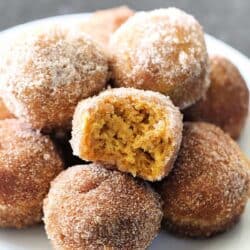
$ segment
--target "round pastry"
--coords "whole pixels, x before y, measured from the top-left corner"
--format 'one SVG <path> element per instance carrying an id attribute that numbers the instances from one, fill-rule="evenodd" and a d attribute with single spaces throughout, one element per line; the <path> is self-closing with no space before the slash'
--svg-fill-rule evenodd
<path id="1" fill-rule="evenodd" d="M 221 56 L 215 55 L 217 56 L 211 56 L 210 60 L 211 70 L 210 76 L 211 84 L 204 98 L 199 101 L 189 108 L 184 111 L 186 121 L 203 121 L 212 123 L 222 128 L 226 132 L 230 134 L 232 138 L 237 139 L 239 136 L 247 118 L 249 105 L 249 91 L 245 82 L 236 66 L 232 64 L 229 60 Z"/>
<path id="2" fill-rule="evenodd" d="M 52 242 L 53 246 L 57 249 L 67 250 L 72 249 L 119 249 L 123 250 L 128 249 L 146 249 L 157 234 L 160 228 L 162 216 L 160 197 L 156 193 L 152 191 L 148 185 L 134 179 L 130 176 L 117 171 L 108 170 L 97 164 L 91 164 L 89 165 L 80 165 L 69 168 L 60 174 L 53 182 L 47 198 L 44 203 L 44 219 L 45 227 L 48 237 Z"/>
<path id="3" fill-rule="evenodd" d="M 6 106 L 1 98 L 0 99 L 0 120 L 14 118 L 13 114 L 10 113 Z"/>
<path id="4" fill-rule="evenodd" d="M 73 127 L 71 144 L 73 149 L 74 154 L 84 160 L 101 162 L 121 171 L 130 173 L 134 176 L 138 176 L 146 180 L 153 181 L 160 180 L 170 172 L 181 142 L 182 132 L 182 116 L 178 108 L 174 106 L 169 98 L 156 92 L 140 90 L 131 88 L 118 88 L 104 91 L 98 96 L 84 100 L 77 105 L 73 120 Z"/>
<path id="5" fill-rule="evenodd" d="M 157 91 L 169 96 L 172 100 L 174 104 L 178 106 L 182 109 L 188 107 L 202 97 L 205 93 L 209 85 L 207 51 L 202 28 L 198 22 L 191 16 L 178 9 L 172 8 L 155 10 L 150 12 L 138 12 L 119 28 L 112 36 L 110 40 L 110 48 L 113 53 L 111 68 L 113 76 L 114 86 L 119 87 L 124 86 Z"/>
<path id="6" fill-rule="evenodd" d="M 163 208 L 164 214 L 164 220 L 163 225 L 169 230 L 178 234 L 194 237 L 207 237 L 226 230 L 232 226 L 239 218 L 243 211 L 247 202 L 250 184 L 249 179 L 248 164 L 246 159 L 235 142 L 219 128 L 211 124 L 205 123 L 186 123 L 184 126 L 183 141 L 173 170 L 168 177 L 159 184 L 158 190 L 162 197 L 164 204 Z"/>
<path id="7" fill-rule="evenodd" d="M 80 29 L 88 34 L 102 45 L 106 47 L 108 47 L 109 42 L 111 34 L 114 32 L 129 18 L 134 14 L 133 10 L 129 9 L 127 6 L 122 6 L 114 8 L 101 10 L 100 10 L 93 13 L 86 21 L 82 22 L 80 22 L 79 27 Z"/>
<path id="8" fill-rule="evenodd" d="M 10 227 L 21 228 L 41 222 L 42 212 L 42 206 L 43 200 L 49 190 L 50 182 L 63 168 L 63 164 L 53 144 L 49 138 L 40 134 L 39 132 L 31 130 L 27 125 L 15 119 L 0 120 L 0 136 L 1 140 L 0 145 L 0 227 Z"/>
<path id="9" fill-rule="evenodd" d="M 59 26 L 54 26 L 49 28 L 43 28 L 20 35 L 20 39 L 17 38 L 15 43 L 9 46 L 5 56 L 1 61 L 1 67 L 0 84 L 1 94 L 9 110 L 17 117 L 30 124 L 34 128 L 49 132 L 53 129 L 59 129 L 69 128 L 75 107 L 80 100 L 93 95 L 97 93 L 105 87 L 108 75 L 107 57 L 101 48 L 91 40 L 84 34 L 78 31 L 60 28 Z"/>

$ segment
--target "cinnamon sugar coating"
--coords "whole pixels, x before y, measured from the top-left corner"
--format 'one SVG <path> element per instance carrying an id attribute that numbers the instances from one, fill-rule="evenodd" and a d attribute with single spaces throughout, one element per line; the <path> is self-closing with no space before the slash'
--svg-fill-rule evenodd
<path id="1" fill-rule="evenodd" d="M 108 47 L 109 42 L 111 34 L 114 32 L 129 18 L 134 14 L 133 10 L 130 9 L 126 6 L 121 6 L 109 9 L 99 10 L 95 12 L 85 21 L 80 23 L 79 26 L 80 29 L 88 34 L 102 45 L 105 47 Z"/>
<path id="2" fill-rule="evenodd" d="M 235 139 L 239 137 L 249 112 L 249 92 L 246 83 L 235 65 L 223 56 L 215 55 L 210 57 L 210 65 L 211 70 L 210 75 L 211 84 L 205 96 L 199 101 L 189 108 L 184 111 L 186 121 L 201 121 L 213 123 L 221 128 Z"/>
<path id="3" fill-rule="evenodd" d="M 244 209 L 247 202 L 250 184 L 248 163 L 245 157 L 241 152 L 237 144 L 226 134 L 219 128 L 211 124 L 205 123 L 185 123 L 184 128 L 182 145 L 173 170 L 169 176 L 161 182 L 157 188 L 163 200 L 164 220 L 163 225 L 169 230 L 175 233 L 192 237 L 207 237 L 224 231 L 231 227 L 240 217 Z"/>
<path id="4" fill-rule="evenodd" d="M 0 120 L 7 119 L 8 119 L 14 118 L 14 115 L 10 113 L 10 112 L 7 108 L 3 100 L 2 99 L 1 97 L 0 99 Z M 4 47 L 4 42 L 0 40 L 0 54 L 2 58 L 3 55 L 5 50 Z M 0 73 L 1 75 L 1 71 Z"/>
<path id="5" fill-rule="evenodd" d="M 108 75 L 107 56 L 99 46 L 84 34 L 77 30 L 64 28 L 57 26 L 38 28 L 33 30 L 27 34 L 21 34 L 14 43 L 10 45 L 1 61 L 0 72 L 0 84 L 1 94 L 8 108 L 17 117 L 28 123 L 34 128 L 49 132 L 54 129 L 62 129 L 69 128 L 75 107 L 79 101 L 97 93 L 105 87 Z"/>
<path id="6" fill-rule="evenodd" d="M 112 76 L 115 87 L 132 87 L 142 89 L 146 89 L 160 92 L 171 97 L 174 104 L 178 106 L 182 109 L 191 105 L 203 96 L 209 85 L 208 72 L 207 51 L 205 43 L 203 30 L 199 23 L 191 16 L 182 11 L 175 8 L 169 8 L 167 9 L 160 9 L 148 12 L 138 12 L 119 28 L 112 36 L 110 40 L 110 48 L 113 54 L 111 64 Z"/>
<path id="7" fill-rule="evenodd" d="M 108 170 L 97 164 L 91 164 L 89 165 L 81 165 L 69 168 L 60 174 L 53 182 L 47 198 L 44 203 L 44 219 L 46 232 L 55 249 L 68 250 L 75 249 L 79 250 L 88 249 L 127 249 L 146 249 L 159 232 L 162 216 L 161 203 L 158 195 L 150 189 L 148 185 L 137 180 L 128 175 L 116 171 Z"/>
<path id="8" fill-rule="evenodd" d="M 10 113 L 6 106 L 1 98 L 0 99 L 0 120 L 14 118 L 14 115 Z"/>
<path id="9" fill-rule="evenodd" d="M 42 203 L 44 198 L 49 190 L 50 182 L 63 168 L 63 163 L 55 149 L 54 145 L 48 137 L 42 135 L 38 132 L 32 130 L 25 124 L 15 119 L 0 120 L 0 200 L 0 227 L 11 227 L 20 228 L 29 226 L 40 222 L 42 215 Z"/>

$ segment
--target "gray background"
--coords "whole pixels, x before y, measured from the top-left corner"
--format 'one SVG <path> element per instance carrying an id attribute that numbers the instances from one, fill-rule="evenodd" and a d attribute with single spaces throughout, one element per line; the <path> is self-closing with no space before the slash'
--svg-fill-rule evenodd
<path id="1" fill-rule="evenodd" d="M 176 6 L 194 15 L 201 23 L 204 27 L 205 31 L 226 42 L 244 53 L 250 58 L 250 23 L 249 19 L 250 11 L 250 0 L 177 0 L 173 1 L 167 0 L 129 0 L 125 1 L 117 0 L 0 0 L 0 31 L 17 24 L 40 18 L 56 15 L 93 11 L 102 8 L 107 8 L 113 6 L 125 4 L 137 10 L 145 10 L 162 7 Z"/>

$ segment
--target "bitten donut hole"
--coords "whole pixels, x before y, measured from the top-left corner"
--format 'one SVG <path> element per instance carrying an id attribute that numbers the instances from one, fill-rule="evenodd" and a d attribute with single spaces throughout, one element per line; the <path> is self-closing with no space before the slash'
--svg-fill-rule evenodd
<path id="1" fill-rule="evenodd" d="M 164 161 L 166 157 L 172 150 L 171 140 L 168 137 L 166 130 L 168 126 L 168 121 L 166 115 L 166 110 L 162 107 L 157 106 L 151 107 L 149 102 L 132 100 L 133 99 L 120 99 L 119 101 L 115 100 L 109 100 L 98 107 L 87 123 L 90 128 L 85 128 L 90 132 L 85 138 L 83 144 L 88 145 L 86 148 L 89 152 L 86 153 L 93 159 L 105 162 L 110 162 L 111 158 L 115 165 L 119 166 L 120 170 L 131 173 L 135 176 L 143 176 L 150 180 L 155 179 L 158 174 L 163 171 L 164 165 Z"/>

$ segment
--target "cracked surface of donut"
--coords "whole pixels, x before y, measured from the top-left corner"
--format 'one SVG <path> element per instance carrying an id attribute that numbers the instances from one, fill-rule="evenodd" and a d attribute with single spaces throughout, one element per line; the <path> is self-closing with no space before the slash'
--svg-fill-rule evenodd
<path id="1" fill-rule="evenodd" d="M 153 181 L 159 180 L 168 174 L 171 169 L 179 148 L 181 140 L 182 122 L 182 116 L 178 108 L 174 106 L 169 98 L 156 92 L 127 88 L 115 88 L 117 89 L 106 90 L 96 97 L 90 98 L 79 103 L 76 109 L 73 121 L 72 138 L 71 143 L 74 154 L 85 160 L 100 162 L 111 165 L 121 171 L 130 173 L 134 176 L 138 176 L 146 180 Z"/>

